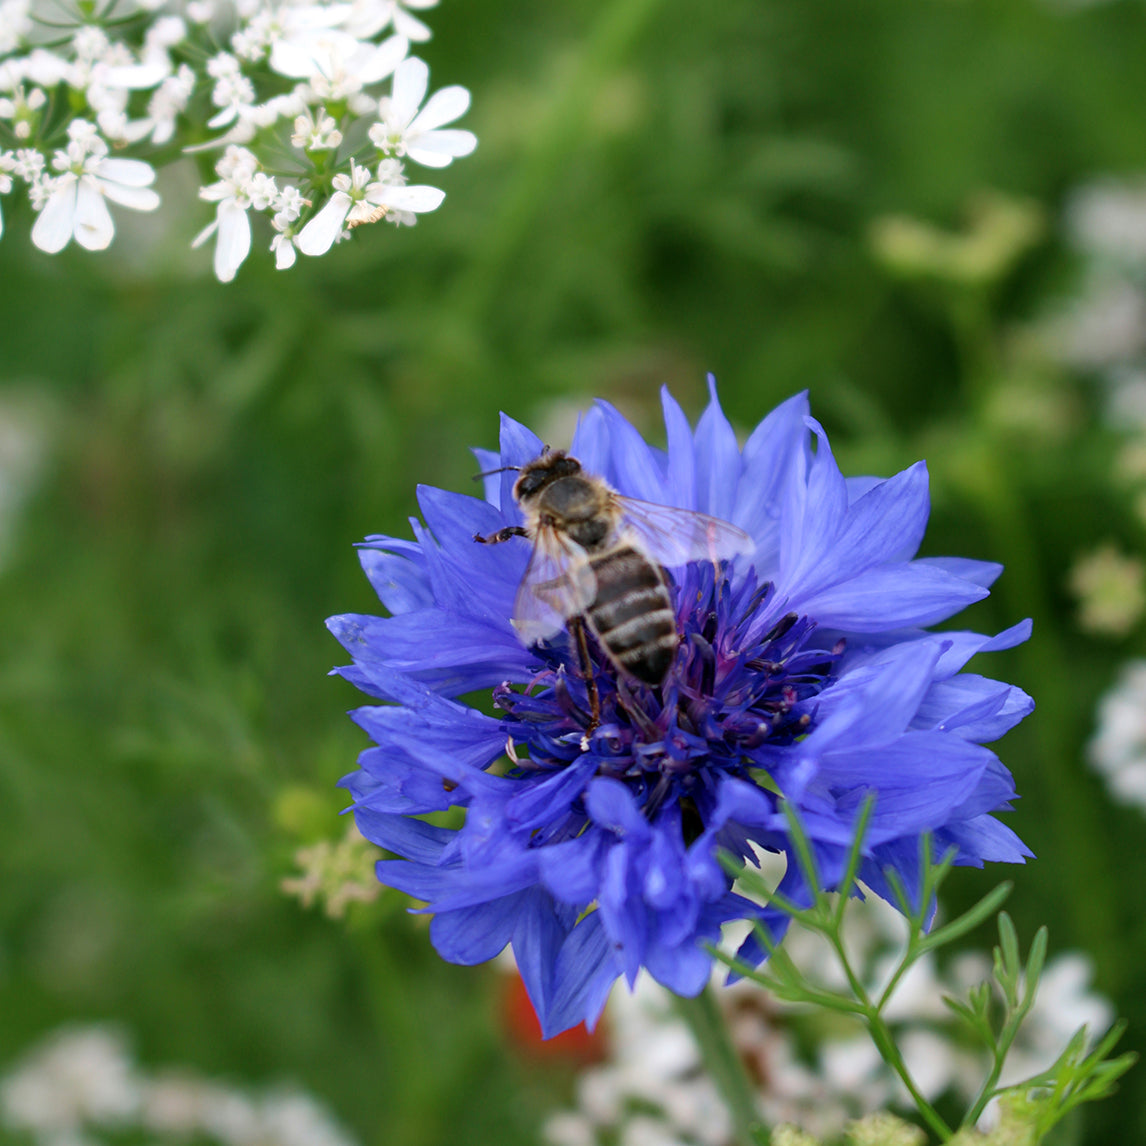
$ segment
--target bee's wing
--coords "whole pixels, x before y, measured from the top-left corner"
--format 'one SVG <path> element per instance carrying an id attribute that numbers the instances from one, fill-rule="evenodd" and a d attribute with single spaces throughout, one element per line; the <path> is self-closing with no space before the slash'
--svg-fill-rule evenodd
<path id="1" fill-rule="evenodd" d="M 749 534 L 726 521 L 700 512 L 656 504 L 614 494 L 624 522 L 639 538 L 650 557 L 665 567 L 678 567 L 693 561 L 716 561 L 754 552 L 755 542 Z"/>
<path id="2" fill-rule="evenodd" d="M 566 535 L 550 527 L 540 526 L 537 530 L 532 554 L 517 592 L 512 623 L 522 641 L 528 646 L 563 629 L 567 619 L 585 611 L 595 598 L 597 589 L 596 579 L 584 549 Z"/>

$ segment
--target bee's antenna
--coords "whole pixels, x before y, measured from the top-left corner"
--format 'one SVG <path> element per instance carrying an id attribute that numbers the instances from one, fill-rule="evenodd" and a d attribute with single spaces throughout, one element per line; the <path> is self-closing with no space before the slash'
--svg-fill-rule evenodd
<path id="1" fill-rule="evenodd" d="M 521 466 L 511 465 L 483 472 L 473 475 L 472 480 L 477 481 L 483 479 L 484 477 L 491 476 L 504 472 L 511 471 L 520 472 Z"/>

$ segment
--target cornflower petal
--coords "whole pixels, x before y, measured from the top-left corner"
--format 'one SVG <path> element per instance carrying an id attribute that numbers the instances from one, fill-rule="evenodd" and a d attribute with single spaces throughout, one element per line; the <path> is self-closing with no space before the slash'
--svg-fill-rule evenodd
<path id="1" fill-rule="evenodd" d="M 652 449 L 613 406 L 600 401 L 579 420 L 571 448 L 585 471 L 600 476 L 622 495 L 729 517 L 749 531 L 753 557 L 718 566 L 707 560 L 673 568 L 670 590 L 679 642 L 663 682 L 652 687 L 622 674 L 591 631 L 587 667 L 570 636 L 561 632 L 527 648 L 511 621 L 531 546 L 525 538 L 479 547 L 474 541 L 524 521 L 513 494 L 520 468 L 543 454 L 541 439 L 503 414 L 498 451 L 474 451 L 486 475 L 484 500 L 421 487 L 413 540 L 371 537 L 361 560 L 390 617 L 342 616 L 327 622 L 355 660 L 337 672 L 388 704 L 352 714 L 375 742 L 345 781 L 363 834 L 402 858 L 379 863 L 379 879 L 424 901 L 435 916 L 430 938 L 444 958 L 479 962 L 511 943 L 546 1036 L 596 1018 L 616 977 L 633 981 L 642 967 L 672 991 L 695 994 L 709 980 L 707 949 L 730 919 L 761 919 L 778 939 L 788 925 L 782 914 L 738 896 L 716 855 L 723 849 L 751 861 L 756 847 L 782 852 L 790 859 L 779 890 L 797 903 L 811 900 L 778 793 L 797 808 L 827 890 L 841 879 L 863 802 L 875 796 L 861 874 L 873 892 L 895 900 L 887 868 L 918 898 L 920 839 L 929 832 L 938 854 L 953 846 L 957 863 L 1023 862 L 1028 850 L 993 817 L 1015 799 L 1014 780 L 985 743 L 1014 726 L 1033 706 L 1023 690 L 961 670 L 974 653 L 1011 647 L 1029 635 L 1029 621 L 991 636 L 924 629 L 985 595 L 999 567 L 959 558 L 915 559 L 929 509 L 926 468 L 920 463 L 889 479 L 843 477 L 803 394 L 784 402 L 755 429 L 742 450 L 712 386 L 709 404 L 694 432 L 670 394 L 662 393 L 668 452 Z M 414 817 L 451 806 L 466 810 L 457 830 L 435 829 Z M 491 688 L 492 716 L 453 698 Z M 741 954 L 758 961 L 765 955 L 750 938 Z M 370 185 L 367 197 L 410 189 Z M 586 667 L 594 675 L 597 701 L 587 692 Z"/>
<path id="2" fill-rule="evenodd" d="M 655 503 L 663 497 L 664 477 L 652 451 L 634 427 L 608 402 L 598 399 L 597 406 L 603 415 L 609 437 L 611 464 L 606 474 L 624 495 Z"/>
<path id="3" fill-rule="evenodd" d="M 987 597 L 987 590 L 931 566 L 908 564 L 895 564 L 870 568 L 850 579 L 814 595 L 792 599 L 793 606 L 812 615 L 824 626 L 865 633 L 890 629 L 926 626 L 946 619 L 963 608 Z"/>
<path id="4" fill-rule="evenodd" d="M 682 410 L 665 385 L 661 391 L 662 407 L 668 445 L 669 465 L 667 479 L 669 504 L 691 510 L 697 508 L 696 485 L 696 461 L 694 452 L 692 431 Z"/>
<path id="5" fill-rule="evenodd" d="M 788 483 L 797 471 L 796 460 L 802 447 L 803 429 L 808 412 L 807 392 L 802 392 L 787 400 L 765 417 L 748 438 L 743 449 L 743 469 L 737 486 L 732 521 L 757 538 L 756 565 L 766 580 L 775 575 L 780 548 L 780 526 L 783 500 Z"/>
<path id="6" fill-rule="evenodd" d="M 742 461 L 734 430 L 723 413 L 716 392 L 715 379 L 709 375 L 710 403 L 699 420 L 695 435 L 697 507 L 714 516 L 727 520 L 732 518 L 736 491 L 740 477 Z"/>

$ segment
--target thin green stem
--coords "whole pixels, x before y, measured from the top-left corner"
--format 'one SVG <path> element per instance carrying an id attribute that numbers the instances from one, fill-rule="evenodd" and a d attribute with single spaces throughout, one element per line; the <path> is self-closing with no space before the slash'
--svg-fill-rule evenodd
<path id="1" fill-rule="evenodd" d="M 885 1062 L 895 1071 L 909 1092 L 921 1116 L 931 1129 L 945 1142 L 952 1138 L 953 1132 L 939 1114 L 918 1089 L 898 1049 L 890 1032 L 874 1007 L 865 1019 L 873 1041 Z"/>
<path id="2" fill-rule="evenodd" d="M 1009 1016 L 995 1044 L 991 1049 L 993 1061 L 991 1071 L 981 1087 L 975 1102 L 964 1119 L 962 1126 L 972 1126 L 977 1122 L 987 1104 L 995 1094 L 997 1085 L 1008 1053 L 1029 1010 L 1029 1005 L 1023 1005 Z"/>
<path id="3" fill-rule="evenodd" d="M 1005 1055 L 997 1048 L 992 1049 L 993 1063 L 991 1071 L 987 1079 L 983 1083 L 976 1100 L 962 1121 L 962 1127 L 970 1127 L 975 1125 L 990 1100 L 995 1094 L 995 1088 L 1002 1071 Z"/>
<path id="4" fill-rule="evenodd" d="M 855 997 L 864 1006 L 865 1010 L 873 1011 L 877 1010 L 871 1002 L 865 987 L 852 967 L 842 940 L 838 927 L 835 931 L 828 933 L 827 937 L 835 952 Z"/>
<path id="5" fill-rule="evenodd" d="M 756 1103 L 756 1091 L 734 1046 L 711 988 L 707 986 L 696 998 L 677 997 L 676 1004 L 679 1012 L 688 1024 L 700 1048 L 706 1069 L 723 1097 L 733 1120 L 737 1146 L 767 1146 L 769 1135 L 758 1114 Z"/>
<path id="6" fill-rule="evenodd" d="M 864 1008 L 863 1018 L 874 1043 L 885 1063 L 892 1068 L 901 1080 L 911 1096 L 921 1116 L 935 1133 L 944 1141 L 949 1140 L 954 1133 L 920 1091 L 909 1071 L 881 1014 L 882 1000 L 879 1005 L 873 1004 L 862 982 L 851 966 L 838 929 L 828 937 L 856 998 Z"/>
<path id="7" fill-rule="evenodd" d="M 917 952 L 913 935 L 907 950 L 885 988 L 881 994 L 877 1004 L 877 1009 L 881 1011 L 887 1005 L 907 970 L 914 962 L 917 957 Z"/>

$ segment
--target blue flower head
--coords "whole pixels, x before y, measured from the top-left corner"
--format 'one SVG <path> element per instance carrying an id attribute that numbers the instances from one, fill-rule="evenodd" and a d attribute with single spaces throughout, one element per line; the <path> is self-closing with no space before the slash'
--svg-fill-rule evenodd
<path id="1" fill-rule="evenodd" d="M 617 976 L 633 981 L 642 966 L 677 994 L 696 995 L 708 980 L 712 961 L 705 948 L 729 920 L 760 917 L 762 908 L 737 894 L 716 855 L 722 849 L 751 862 L 760 848 L 786 854 L 789 863 L 779 890 L 797 902 L 809 896 L 779 799 L 797 809 L 826 889 L 841 878 L 860 808 L 875 797 L 859 875 L 869 889 L 894 901 L 887 870 L 917 895 L 919 836 L 931 832 L 937 852 L 955 851 L 957 863 L 1020 862 L 1031 853 L 992 813 L 1010 809 L 1013 778 L 985 744 L 1005 733 L 1034 707 L 1021 689 L 961 670 L 974 653 L 1011 647 L 1028 637 L 1029 621 L 993 637 L 962 631 L 926 631 L 986 594 L 1001 567 L 965 558 L 916 558 L 929 512 L 927 471 L 922 462 L 887 480 L 843 477 L 802 393 L 771 412 L 740 447 L 714 391 L 694 431 L 669 393 L 662 394 L 668 450 L 653 449 L 611 405 L 600 401 L 581 419 L 568 452 L 622 495 L 716 516 L 750 534 L 755 550 L 725 563 L 694 562 L 667 573 L 680 641 L 663 684 L 651 687 L 620 673 L 592 635 L 587 645 L 601 718 L 596 728 L 577 643 L 564 630 L 527 648 L 510 622 L 530 553 L 528 538 L 484 546 L 473 539 L 522 523 L 511 471 L 486 476 L 484 500 L 421 486 L 413 540 L 371 536 L 360 551 L 364 568 L 390 616 L 335 616 L 328 624 L 355 662 L 336 671 L 379 701 L 350 714 L 375 742 L 345 781 L 361 833 L 399 858 L 379 862 L 378 879 L 428 904 L 431 941 L 443 958 L 466 965 L 486 961 L 510 944 L 546 1035 L 596 1019 Z M 525 466 L 545 448 L 530 430 L 502 415 L 500 452 L 475 451 L 484 470 Z M 465 809 L 461 827 L 442 827 L 423 817 L 451 808 Z"/>

